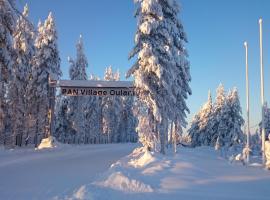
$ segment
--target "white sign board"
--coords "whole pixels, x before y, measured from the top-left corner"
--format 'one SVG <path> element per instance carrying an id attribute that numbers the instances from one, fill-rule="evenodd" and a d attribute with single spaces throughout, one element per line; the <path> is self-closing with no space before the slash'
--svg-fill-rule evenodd
<path id="1" fill-rule="evenodd" d="M 135 96 L 135 90 L 134 92 L 133 82 L 129 81 L 99 81 L 79 80 L 63 80 L 59 81 L 58 85 L 61 89 L 61 91 L 62 95 L 69 96 Z"/>

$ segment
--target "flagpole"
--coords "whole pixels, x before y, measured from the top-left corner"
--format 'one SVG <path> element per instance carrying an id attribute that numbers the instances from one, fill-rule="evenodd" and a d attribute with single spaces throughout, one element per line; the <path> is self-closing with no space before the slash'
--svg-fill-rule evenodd
<path id="1" fill-rule="evenodd" d="M 260 60 L 261 84 L 261 101 L 262 123 L 262 157 L 262 164 L 265 165 L 265 128 L 264 111 L 265 102 L 264 99 L 264 74 L 263 57 L 263 46 L 262 29 L 262 22 L 263 22 L 262 18 L 259 19 L 260 35 Z"/>
<path id="2" fill-rule="evenodd" d="M 247 140 L 246 147 L 248 151 L 247 152 L 247 163 L 249 163 L 249 155 L 250 139 L 250 123 L 249 106 L 249 99 L 250 101 L 249 94 L 249 82 L 248 65 L 248 43 L 246 42 L 244 42 L 246 57 L 246 61 L 245 59 L 246 65 L 246 102 L 247 118 L 247 131 L 246 136 L 247 134 Z"/>

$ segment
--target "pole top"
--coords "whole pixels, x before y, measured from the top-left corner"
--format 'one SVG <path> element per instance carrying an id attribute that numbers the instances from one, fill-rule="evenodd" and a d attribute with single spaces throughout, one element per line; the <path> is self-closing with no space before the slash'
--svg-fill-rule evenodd
<path id="1" fill-rule="evenodd" d="M 247 41 L 245 41 L 244 44 L 245 47 L 249 46 L 248 45 Z"/>
<path id="2" fill-rule="evenodd" d="M 260 25 L 263 21 L 262 18 L 260 18 L 259 21 Z"/>

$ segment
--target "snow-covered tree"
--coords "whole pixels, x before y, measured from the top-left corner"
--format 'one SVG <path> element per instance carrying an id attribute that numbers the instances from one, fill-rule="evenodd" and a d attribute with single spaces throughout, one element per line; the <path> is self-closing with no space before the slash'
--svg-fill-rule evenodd
<path id="1" fill-rule="evenodd" d="M 189 85 L 190 78 L 189 69 L 189 63 L 187 60 L 188 55 L 184 45 L 187 41 L 181 22 L 178 18 L 178 14 L 180 10 L 176 0 L 136 0 L 138 7 L 136 13 L 138 20 L 138 27 L 135 39 L 135 46 L 130 54 L 130 58 L 134 57 L 138 54 L 137 60 L 127 74 L 128 78 L 132 74 L 135 78 L 134 82 L 139 99 L 146 105 L 149 111 L 154 118 L 154 123 L 157 129 L 161 146 L 160 152 L 165 154 L 165 145 L 168 132 L 168 120 L 175 121 L 182 126 L 186 126 L 186 112 L 189 112 L 185 102 L 188 96 L 191 92 Z"/>
<path id="2" fill-rule="evenodd" d="M 269 109 L 267 103 L 265 103 L 264 110 L 264 116 L 265 128 L 266 138 L 268 138 L 268 136 L 270 133 L 270 107 Z M 259 125 L 259 130 L 261 134 L 262 132 L 262 122 L 260 122 Z"/>
<path id="3" fill-rule="evenodd" d="M 211 136 L 213 133 L 212 127 L 213 123 L 213 108 L 212 99 L 210 91 L 209 90 L 208 96 L 208 100 L 203 106 L 199 112 L 194 118 L 188 131 L 189 136 L 191 139 L 191 144 L 193 147 L 203 145 L 209 145 L 211 140 Z"/>
<path id="4" fill-rule="evenodd" d="M 224 129 L 227 127 L 222 126 L 220 123 L 222 119 L 222 114 L 226 104 L 226 97 L 224 89 L 224 87 L 221 83 L 217 88 L 216 93 L 216 97 L 213 109 L 213 118 L 214 118 L 212 130 L 213 130 L 211 137 L 210 136 L 211 140 L 210 145 L 213 146 L 220 146 L 215 144 L 217 141 L 220 145 L 218 138 L 218 136 L 222 134 L 221 132 L 223 131 L 227 131 Z"/>
<path id="5" fill-rule="evenodd" d="M 71 139 L 70 137 L 74 131 L 72 128 L 71 123 L 68 118 L 69 104 L 69 97 L 62 97 L 60 100 L 60 104 L 56 106 L 59 106 L 58 111 L 56 117 L 56 123 L 55 127 L 54 136 L 59 141 L 64 143 L 68 143 Z"/>
<path id="6" fill-rule="evenodd" d="M 89 96 L 87 98 L 84 110 L 85 110 L 84 115 L 85 125 L 84 129 L 85 129 L 86 136 L 85 143 L 98 143 L 102 142 L 100 141 L 102 130 L 102 97 L 98 96 Z M 92 75 L 90 78 L 90 80 L 99 80 L 99 78 Z"/>
<path id="7" fill-rule="evenodd" d="M 102 119 L 103 129 L 103 133 L 107 135 L 109 144 L 111 142 L 119 142 L 119 138 L 120 136 L 118 132 L 120 120 L 121 104 L 121 98 L 116 96 L 107 96 L 109 97 L 104 97 L 102 101 L 102 113 L 103 121 Z M 113 73 L 112 67 L 110 66 L 105 70 L 104 79 L 106 81 L 119 81 L 120 76 L 119 72 Z"/>
<path id="8" fill-rule="evenodd" d="M 44 137 L 46 137 L 48 133 L 49 109 L 50 98 L 49 83 L 49 78 L 54 79 L 58 79 L 61 75 L 60 64 L 60 60 L 57 43 L 57 33 L 54 19 L 51 12 L 48 17 L 42 25 L 39 21 L 38 30 L 38 34 L 35 43 L 36 49 L 36 53 L 34 57 L 33 67 L 28 91 L 29 91 L 28 99 L 32 101 L 33 105 L 31 110 L 30 115 L 33 115 L 36 120 L 36 129 L 35 133 L 37 134 L 39 140 Z"/>
<path id="9" fill-rule="evenodd" d="M 10 74 L 12 70 L 13 62 L 12 56 L 13 52 L 12 41 L 12 35 L 14 31 L 16 19 L 16 12 L 14 8 L 15 1 L 11 0 L 0 0 L 0 116 L 1 120 L 0 131 L 0 143 L 1 141 L 1 137 L 3 141 L 5 137 L 5 130 L 7 119 L 8 113 L 8 109 L 6 97 L 7 91 L 7 82 L 8 82 L 10 78 Z"/>
<path id="10" fill-rule="evenodd" d="M 122 142 L 136 142 L 137 140 L 136 125 L 137 127 L 137 119 L 135 116 L 134 112 L 133 107 L 135 103 L 134 97 L 126 96 L 128 97 L 122 97 L 121 100 L 121 105 L 120 120 L 119 128 L 120 140 Z"/>
<path id="11" fill-rule="evenodd" d="M 218 90 L 218 96 L 216 104 L 216 109 L 215 118 L 217 125 L 217 132 L 216 149 L 220 149 L 221 148 L 227 152 L 228 148 L 236 145 L 242 142 L 244 136 L 241 127 L 244 123 L 242 116 L 241 117 L 242 112 L 238 95 L 237 89 L 235 87 L 232 92 L 231 90 L 225 99 L 223 98 L 224 93 L 224 89 L 221 88 L 223 87 L 219 87 Z M 220 108 L 219 110 L 217 109 Z"/>
<path id="12" fill-rule="evenodd" d="M 26 21 L 28 16 L 28 6 L 26 5 L 22 14 L 17 21 L 17 24 L 13 34 L 14 42 L 14 61 L 13 68 L 9 85 L 9 104 L 11 111 L 11 117 L 13 128 L 12 126 L 13 136 L 18 135 L 21 137 L 21 141 L 25 144 L 25 141 L 28 137 L 28 115 L 29 105 L 31 105 L 31 102 L 27 101 L 27 90 L 29 82 L 31 72 L 32 60 L 35 52 L 34 41 L 34 32 L 32 24 L 29 23 L 29 21 Z"/>
<path id="13" fill-rule="evenodd" d="M 81 143 L 84 142 L 85 138 L 85 131 L 84 126 L 85 128 L 84 110 L 86 99 L 87 98 L 79 96 L 75 96 L 70 98 L 69 110 L 69 120 L 70 120 L 72 124 L 72 128 L 74 129 L 76 133 L 73 137 L 73 142 L 77 143 Z M 84 52 L 83 39 L 81 35 L 80 36 L 79 40 L 76 46 L 77 51 L 76 60 L 74 61 L 73 59 L 69 58 L 70 68 L 69 73 L 71 81 L 72 80 L 87 80 L 86 68 L 88 67 L 88 62 Z"/>
<path id="14" fill-rule="evenodd" d="M 244 134 L 241 128 L 244 124 L 244 120 L 242 116 L 242 109 L 241 107 L 237 89 L 235 87 L 228 95 L 227 99 L 227 103 L 229 107 L 230 112 L 229 113 L 229 117 L 228 121 L 227 126 L 228 133 L 226 137 L 226 145 L 229 147 L 242 143 L 244 138 Z"/>

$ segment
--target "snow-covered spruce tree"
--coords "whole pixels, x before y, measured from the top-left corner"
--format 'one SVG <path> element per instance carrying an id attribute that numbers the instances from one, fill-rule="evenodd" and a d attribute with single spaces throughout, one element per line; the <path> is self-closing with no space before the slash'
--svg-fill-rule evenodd
<path id="1" fill-rule="evenodd" d="M 9 83 L 9 94 L 8 92 L 9 100 L 9 106 L 11 111 L 12 129 L 13 135 L 21 138 L 19 143 L 16 145 L 27 145 L 28 141 L 28 117 L 29 113 L 28 113 L 31 103 L 27 101 L 27 90 L 29 82 L 31 71 L 32 61 L 35 50 L 34 43 L 34 30 L 33 25 L 26 21 L 28 16 L 28 6 L 26 5 L 22 14 L 17 21 L 17 24 L 13 34 L 14 42 L 14 60 L 13 69 L 11 75 L 11 79 Z"/>
<path id="2" fill-rule="evenodd" d="M 189 130 L 188 131 L 189 136 L 191 140 L 191 146 L 195 147 L 196 146 L 205 145 L 209 145 L 211 140 L 211 136 L 213 133 L 212 129 L 213 117 L 213 109 L 211 93 L 209 90 L 208 96 L 208 100 L 203 106 L 199 112 L 200 113 L 196 114 L 191 124 L 191 126 Z"/>
<path id="3" fill-rule="evenodd" d="M 217 119 L 219 120 L 218 123 L 218 129 L 217 131 L 218 135 L 216 143 L 216 149 L 220 149 L 225 151 L 226 154 L 229 148 L 238 144 L 242 142 L 244 137 L 241 127 L 244 123 L 244 121 L 241 115 L 241 108 L 239 100 L 238 93 L 236 88 L 234 88 L 233 91 L 229 92 L 221 109 L 220 114 Z"/>
<path id="4" fill-rule="evenodd" d="M 242 116 L 242 109 L 240 103 L 238 92 L 236 88 L 233 88 L 232 92 L 229 93 L 227 99 L 227 103 L 229 107 L 229 117 L 228 121 L 227 126 L 228 133 L 225 140 L 226 142 L 226 146 L 229 147 L 237 145 L 242 143 L 244 138 L 244 134 L 241 128 L 244 124 L 244 120 Z"/>
<path id="5" fill-rule="evenodd" d="M 8 113 L 8 109 L 6 96 L 7 92 L 7 83 L 10 78 L 10 72 L 12 71 L 13 61 L 12 56 L 13 52 L 12 41 L 12 35 L 14 31 L 16 19 L 16 12 L 14 8 L 15 1 L 11 0 L 0 0 L 0 116 L 1 120 L 0 131 L 0 143 L 6 143 L 6 136 L 5 136 L 7 131 L 5 130 L 7 119 Z"/>
<path id="6" fill-rule="evenodd" d="M 194 116 L 191 123 L 191 127 L 188 130 L 188 134 L 190 138 L 191 142 L 190 145 L 193 147 L 199 146 L 201 145 L 201 141 L 199 141 L 200 137 L 200 129 L 199 125 L 200 121 L 200 112 Z"/>
<path id="7" fill-rule="evenodd" d="M 218 141 L 218 137 L 221 133 L 221 131 L 225 131 L 227 130 L 222 130 L 226 128 L 226 127 L 221 126 L 220 123 L 222 119 L 223 111 L 225 109 L 226 99 L 224 88 L 225 87 L 221 84 L 220 84 L 217 89 L 216 92 L 216 97 L 213 109 L 213 124 L 212 128 L 213 132 L 212 132 L 210 145 L 212 146 L 216 146 L 216 143 L 221 141 Z M 217 146 L 219 146 L 218 144 Z"/>
<path id="8" fill-rule="evenodd" d="M 70 98 L 69 110 L 69 119 L 72 123 L 72 127 L 75 131 L 75 135 L 70 136 L 70 138 L 73 138 L 71 142 L 74 143 L 83 143 L 85 139 L 85 128 L 84 109 L 87 98 L 79 96 L 75 96 Z M 81 35 L 80 36 L 79 40 L 76 46 L 77 52 L 76 59 L 75 61 L 69 57 L 70 67 L 69 73 L 71 81 L 72 80 L 87 80 L 86 68 L 88 67 L 88 62 L 84 52 L 83 39 Z"/>
<path id="9" fill-rule="evenodd" d="M 42 25 L 39 21 L 38 30 L 38 34 L 35 43 L 36 49 L 36 53 L 34 59 L 32 71 L 31 78 L 28 91 L 29 91 L 28 99 L 32 101 L 32 108 L 29 115 L 33 115 L 36 120 L 36 132 L 35 130 L 36 138 L 36 145 L 40 139 L 46 137 L 48 133 L 48 124 L 49 100 L 50 102 L 49 93 L 49 78 L 58 79 L 61 75 L 60 64 L 60 60 L 57 43 L 57 33 L 54 19 L 51 12 L 48 17 Z"/>
<path id="10" fill-rule="evenodd" d="M 189 112 L 185 102 L 188 96 L 191 92 L 189 85 L 191 78 L 189 72 L 189 63 L 187 59 L 188 56 L 184 45 L 187 41 L 181 22 L 178 18 L 179 6 L 175 0 L 136 0 L 138 7 L 136 13 L 138 20 L 138 27 L 135 39 L 135 46 L 130 54 L 130 58 L 138 56 L 137 60 L 128 72 L 127 77 L 133 75 L 135 79 L 134 82 L 139 99 L 145 104 L 151 114 L 148 115 L 149 119 L 152 115 L 154 118 L 154 123 L 159 136 L 159 140 L 161 145 L 160 152 L 165 154 L 165 144 L 167 140 L 168 128 L 168 120 L 174 121 L 181 125 L 179 129 L 181 133 L 181 127 L 186 125 L 186 112 Z"/>
<path id="11" fill-rule="evenodd" d="M 119 142 L 119 138 L 120 136 L 118 132 L 120 120 L 121 104 L 121 98 L 116 96 L 107 96 L 109 97 L 104 97 L 102 101 L 102 116 L 103 118 L 102 123 L 103 129 L 103 133 L 107 135 L 109 143 L 114 142 Z M 104 78 L 105 81 L 119 81 L 120 77 L 120 76 L 119 72 L 113 73 L 112 68 L 110 65 L 105 71 Z"/>
<path id="12" fill-rule="evenodd" d="M 119 128 L 120 140 L 122 142 L 137 142 L 138 137 L 137 134 L 136 129 L 137 123 L 137 119 L 134 114 L 133 108 L 134 104 L 134 97 L 128 96 L 121 98 L 121 105 L 120 120 Z"/>
<path id="13" fill-rule="evenodd" d="M 69 97 L 62 97 L 60 100 L 60 105 L 57 106 L 59 106 L 58 111 L 56 114 L 56 121 L 54 135 L 57 140 L 63 143 L 67 143 L 69 141 L 69 137 L 74 130 L 72 130 L 72 127 L 70 122 L 68 118 L 68 113 L 69 107 L 68 109 L 69 103 Z"/>
<path id="14" fill-rule="evenodd" d="M 265 128 L 266 138 L 268 138 L 268 136 L 270 133 L 270 107 L 269 109 L 267 103 L 265 103 L 264 110 L 264 114 Z M 259 131 L 261 135 L 262 132 L 262 122 L 260 122 L 259 125 Z"/>
<path id="15" fill-rule="evenodd" d="M 209 90 L 208 96 L 208 100 L 203 107 L 202 110 L 200 117 L 201 118 L 199 126 L 200 126 L 201 134 L 201 145 L 210 145 L 211 141 L 211 135 L 213 134 L 213 130 L 212 128 L 214 123 L 213 114 L 213 106 L 211 93 Z"/>
<path id="16" fill-rule="evenodd" d="M 89 96 L 87 98 L 84 110 L 85 110 L 84 114 L 85 126 L 85 130 L 86 136 L 85 143 L 100 143 L 100 136 L 102 128 L 102 123 L 100 123 L 102 116 L 102 109 L 101 105 L 102 101 L 102 97 L 96 96 Z M 99 78 L 92 75 L 91 74 L 90 80 L 98 80 Z"/>

